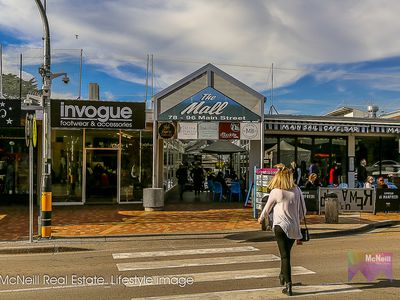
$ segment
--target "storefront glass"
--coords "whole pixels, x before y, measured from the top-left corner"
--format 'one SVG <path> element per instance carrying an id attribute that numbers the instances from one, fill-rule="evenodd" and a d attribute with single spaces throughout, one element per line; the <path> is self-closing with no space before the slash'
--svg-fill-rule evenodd
<path id="1" fill-rule="evenodd" d="M 395 178 L 399 177 L 400 171 L 400 164 L 399 143 L 392 137 L 364 137 L 356 139 L 356 161 L 357 167 L 362 159 L 366 159 L 367 163 L 366 167 L 368 175 L 375 177 L 381 175 L 385 177 L 394 177 L 393 181 L 398 181 Z"/>
<path id="2" fill-rule="evenodd" d="M 29 192 L 29 160 L 28 147 L 26 147 L 24 136 L 24 128 L 0 128 L 0 194 L 0 198 L 5 201 L 5 195 L 14 195 L 7 198 L 7 202 L 14 202 L 25 198 Z M 22 198 L 15 196 L 19 194 Z M 36 150 L 34 155 L 36 156 Z M 1 199 L 0 204 L 2 204 Z"/>
<path id="3" fill-rule="evenodd" d="M 53 130 L 52 135 L 52 183 L 53 201 L 54 203 L 75 202 L 82 202 L 82 169 L 83 163 L 82 140 L 82 130 Z"/>
<path id="4" fill-rule="evenodd" d="M 278 138 L 276 137 L 266 137 L 264 141 L 264 166 L 267 167 L 271 168 L 276 164 L 278 163 Z"/>
<path id="5" fill-rule="evenodd" d="M 177 185 L 176 171 L 179 167 L 179 165 L 182 161 L 182 157 L 183 149 L 182 142 L 178 140 L 165 140 L 164 143 L 164 188 L 166 191 Z"/>

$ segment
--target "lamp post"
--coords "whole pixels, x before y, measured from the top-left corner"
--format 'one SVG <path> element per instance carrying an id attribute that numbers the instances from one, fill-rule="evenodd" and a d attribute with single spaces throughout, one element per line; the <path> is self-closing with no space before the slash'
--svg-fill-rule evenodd
<path id="1" fill-rule="evenodd" d="M 48 21 L 45 9 L 40 0 L 35 0 L 39 10 L 43 25 L 44 35 L 44 60 L 43 65 L 39 68 L 39 72 L 43 79 L 42 94 L 43 117 L 42 128 L 42 165 L 41 188 L 41 200 L 40 205 L 41 209 L 40 220 L 40 235 L 47 238 L 51 237 L 51 219 L 52 203 L 51 180 L 51 171 L 52 167 L 51 156 L 51 127 L 50 104 L 50 98 L 52 74 L 50 68 L 51 61 L 50 50 L 50 34 Z"/>

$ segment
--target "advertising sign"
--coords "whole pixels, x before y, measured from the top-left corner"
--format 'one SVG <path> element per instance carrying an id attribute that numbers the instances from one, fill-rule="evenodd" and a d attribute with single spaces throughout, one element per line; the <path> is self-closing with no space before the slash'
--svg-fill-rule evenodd
<path id="1" fill-rule="evenodd" d="M 51 100 L 51 115 L 52 113 L 51 123 L 52 127 L 59 128 L 90 128 L 113 129 L 145 129 L 145 102 L 123 102 L 101 101 L 55 100 Z"/>
<path id="2" fill-rule="evenodd" d="M 376 189 L 376 195 L 375 212 L 382 212 L 399 211 L 400 203 L 400 190 L 396 189 Z"/>
<path id="3" fill-rule="evenodd" d="M 165 123 L 160 123 L 158 127 L 158 131 L 160 138 L 165 139 L 170 139 L 174 137 L 175 135 L 176 130 L 175 129 L 175 125 L 171 122 L 167 122 Z"/>
<path id="4" fill-rule="evenodd" d="M 198 124 L 198 139 L 213 140 L 217 140 L 218 138 L 218 132 L 219 124 L 215 122 L 201 122 L 199 123 Z"/>
<path id="5" fill-rule="evenodd" d="M 179 122 L 178 125 L 178 139 L 197 139 L 197 123 Z"/>
<path id="6" fill-rule="evenodd" d="M 21 126 L 21 101 L 17 99 L 13 100 L 0 99 L 0 126 L 3 127 L 17 127 Z"/>
<path id="7" fill-rule="evenodd" d="M 260 123 L 253 122 L 249 123 L 240 123 L 240 139 L 245 140 L 260 140 L 261 138 L 261 128 Z"/>
<path id="8" fill-rule="evenodd" d="M 184 100 L 175 106 L 161 113 L 158 117 L 159 121 L 226 121 L 230 122 L 239 121 L 260 121 L 260 116 L 243 106 L 237 102 L 211 87 L 208 87 Z"/>
<path id="9" fill-rule="evenodd" d="M 325 211 L 325 200 L 327 197 L 327 195 L 332 193 L 336 194 L 339 202 L 339 211 L 355 211 L 374 212 L 375 189 L 363 189 L 359 188 L 349 189 L 327 188 L 320 188 L 320 211 L 323 212 Z"/>
<path id="10" fill-rule="evenodd" d="M 219 125 L 219 139 L 227 140 L 232 139 L 240 139 L 240 123 L 236 123 L 220 122 Z"/>

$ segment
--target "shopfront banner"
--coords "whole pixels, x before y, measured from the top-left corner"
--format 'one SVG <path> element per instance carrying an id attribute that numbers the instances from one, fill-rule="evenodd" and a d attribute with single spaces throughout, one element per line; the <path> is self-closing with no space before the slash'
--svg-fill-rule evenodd
<path id="1" fill-rule="evenodd" d="M 59 100 L 51 100 L 51 125 L 55 128 L 88 128 L 111 129 L 145 129 L 145 102 L 123 102 L 101 101 Z"/>
<path id="2" fill-rule="evenodd" d="M 396 189 L 376 189 L 376 197 L 375 212 L 384 212 L 395 211 L 399 211 L 400 207 L 400 190 Z"/>
<path id="3" fill-rule="evenodd" d="M 323 212 L 325 211 L 325 202 L 331 193 L 336 194 L 337 198 L 339 202 L 339 211 L 356 211 L 373 212 L 374 208 L 375 196 L 375 190 L 373 189 L 354 188 L 354 189 L 328 188 L 320 188 L 319 193 L 320 191 L 320 211 Z"/>
<path id="4" fill-rule="evenodd" d="M 21 101 L 17 99 L 9 100 L 11 99 L 0 99 L 0 126 L 3 127 L 17 127 L 21 126 Z"/>
<path id="5" fill-rule="evenodd" d="M 218 128 L 219 130 L 219 124 L 216 122 L 199 122 L 198 125 L 198 139 L 211 140 L 217 140 L 219 139 L 218 132 L 219 134 Z"/>
<path id="6" fill-rule="evenodd" d="M 208 87 L 184 100 L 175 106 L 161 113 L 158 117 L 158 121 L 224 121 L 228 122 L 253 121 L 260 121 L 260 116 L 250 110 L 237 102 L 211 87 Z"/>
<path id="7" fill-rule="evenodd" d="M 234 139 L 240 139 L 240 123 L 236 123 L 220 122 L 219 125 L 219 139 L 227 140 Z"/>
<path id="8" fill-rule="evenodd" d="M 261 138 L 261 128 L 260 123 L 253 122 L 245 123 L 241 122 L 243 123 L 240 123 L 240 139 L 245 140 L 260 140 Z"/>
<path id="9" fill-rule="evenodd" d="M 178 139 L 197 139 L 197 123 L 181 122 L 179 122 L 178 125 Z"/>

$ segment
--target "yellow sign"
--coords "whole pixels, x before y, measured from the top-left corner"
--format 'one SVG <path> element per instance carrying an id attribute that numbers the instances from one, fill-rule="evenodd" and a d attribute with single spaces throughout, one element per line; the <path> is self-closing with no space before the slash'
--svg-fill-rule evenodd
<path id="1" fill-rule="evenodd" d="M 33 147 L 36 147 L 37 143 L 37 127 L 36 118 L 36 114 L 33 115 L 32 126 L 32 139 Z"/>

